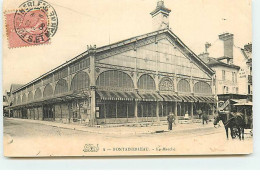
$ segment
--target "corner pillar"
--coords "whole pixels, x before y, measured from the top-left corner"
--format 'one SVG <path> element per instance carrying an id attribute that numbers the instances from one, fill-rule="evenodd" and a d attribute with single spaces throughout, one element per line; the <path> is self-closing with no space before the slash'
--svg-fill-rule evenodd
<path id="1" fill-rule="evenodd" d="M 90 103 L 90 113 L 89 126 L 94 126 L 96 121 L 96 98 L 95 94 L 96 90 L 95 92 L 96 87 L 92 86 L 94 87 L 91 87 L 90 96 L 91 94 Z"/>
<path id="2" fill-rule="evenodd" d="M 96 51 L 95 48 L 91 48 L 88 50 L 90 54 L 90 74 L 89 72 L 90 78 L 90 109 L 90 113 L 89 126 L 94 126 L 96 123 L 96 70 L 95 55 Z"/>

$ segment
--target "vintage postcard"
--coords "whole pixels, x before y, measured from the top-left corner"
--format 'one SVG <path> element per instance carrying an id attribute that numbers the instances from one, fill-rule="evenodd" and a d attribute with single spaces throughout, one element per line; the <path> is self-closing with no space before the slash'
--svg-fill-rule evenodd
<path id="1" fill-rule="evenodd" d="M 91 0 L 3 0 L 3 95 L 4 153 L 5 157 L 91 156 L 122 156 L 187 155 L 220 155 L 249 154 L 253 153 L 252 50 L 252 0 Z"/>

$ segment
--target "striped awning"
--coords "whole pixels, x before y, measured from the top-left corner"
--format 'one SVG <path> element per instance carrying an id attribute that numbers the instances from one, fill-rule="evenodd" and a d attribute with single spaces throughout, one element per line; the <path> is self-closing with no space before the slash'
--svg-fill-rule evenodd
<path id="1" fill-rule="evenodd" d="M 96 91 L 99 96 L 101 100 L 119 100 L 126 101 L 141 100 L 141 98 L 137 93 L 133 92 L 127 92 L 111 91 Z"/>
<path id="2" fill-rule="evenodd" d="M 200 101 L 198 102 L 210 103 L 214 103 L 215 101 L 214 97 L 210 97 L 200 96 L 196 96 L 196 98 Z"/>
<path id="3" fill-rule="evenodd" d="M 179 96 L 180 99 L 185 102 L 195 102 L 198 100 L 196 99 L 192 96 Z"/>
<path id="4" fill-rule="evenodd" d="M 216 102 L 214 97 L 205 97 L 208 101 L 206 102 L 211 103 L 215 103 Z"/>
<path id="5" fill-rule="evenodd" d="M 163 101 L 163 98 L 157 93 L 139 93 L 139 94 L 142 99 L 142 101 Z"/>
<path id="6" fill-rule="evenodd" d="M 196 98 L 197 98 L 199 102 L 205 102 L 208 101 L 204 98 L 200 96 L 196 96 Z"/>
<path id="7" fill-rule="evenodd" d="M 177 101 L 181 101 L 183 100 L 176 95 L 168 94 L 160 94 L 160 96 L 162 96 L 165 102 L 166 101 L 171 101 L 176 102 Z"/>

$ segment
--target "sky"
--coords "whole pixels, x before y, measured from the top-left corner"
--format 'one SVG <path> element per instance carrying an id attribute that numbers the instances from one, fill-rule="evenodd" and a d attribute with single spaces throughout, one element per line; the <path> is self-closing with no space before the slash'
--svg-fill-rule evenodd
<path id="1" fill-rule="evenodd" d="M 59 21 L 58 29 L 50 44 L 46 45 L 9 49 L 5 28 L 3 31 L 3 91 L 9 90 L 12 83 L 25 84 L 87 50 L 87 45 L 96 45 L 98 47 L 121 40 L 153 31 L 151 13 L 156 7 L 157 0 L 72 0 L 45 0 L 55 8 Z M 251 0 L 165 0 L 165 6 L 173 11 L 170 14 L 170 28 L 187 46 L 197 54 L 204 52 L 204 45 L 207 41 L 213 44 L 218 40 L 218 35 L 224 32 L 234 33 L 235 45 L 241 47 L 252 41 L 252 31 Z M 4 11 L 16 9 L 25 0 L 5 0 L 3 6 Z"/>

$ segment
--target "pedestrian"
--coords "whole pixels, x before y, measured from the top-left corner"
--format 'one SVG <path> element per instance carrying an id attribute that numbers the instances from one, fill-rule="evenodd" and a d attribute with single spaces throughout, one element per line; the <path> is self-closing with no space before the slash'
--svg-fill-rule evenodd
<path id="1" fill-rule="evenodd" d="M 200 108 L 197 112 L 197 113 L 199 117 L 199 119 L 201 119 L 202 111 Z"/>
<path id="2" fill-rule="evenodd" d="M 175 118 L 173 113 L 171 112 L 170 112 L 167 118 L 168 124 L 168 130 L 172 130 L 172 124 L 174 123 L 175 125 Z"/>
<path id="3" fill-rule="evenodd" d="M 203 111 L 202 116 L 202 122 L 203 126 L 206 121 L 206 124 L 208 124 L 208 116 L 205 111 Z"/>

